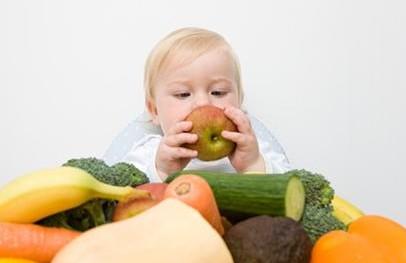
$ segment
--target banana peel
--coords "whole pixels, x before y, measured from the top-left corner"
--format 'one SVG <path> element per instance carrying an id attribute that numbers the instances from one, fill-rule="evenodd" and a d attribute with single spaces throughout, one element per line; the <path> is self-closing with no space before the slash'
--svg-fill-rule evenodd
<path id="1" fill-rule="evenodd" d="M 348 225 L 355 220 L 363 216 L 364 214 L 360 209 L 348 201 L 344 199 L 337 195 L 335 195 L 332 201 L 333 211 L 333 216 L 346 225 Z"/>
<path id="2" fill-rule="evenodd" d="M 19 177 L 2 187 L 0 187 L 0 222 L 25 223 L 33 223 L 50 215 L 76 207 L 94 198 L 102 198 L 112 200 L 125 200 L 128 198 L 140 198 L 149 196 L 149 192 L 128 186 L 113 186 L 99 181 L 85 171 L 78 168 L 70 167 L 56 167 L 58 168 L 44 169 L 32 172 Z"/>

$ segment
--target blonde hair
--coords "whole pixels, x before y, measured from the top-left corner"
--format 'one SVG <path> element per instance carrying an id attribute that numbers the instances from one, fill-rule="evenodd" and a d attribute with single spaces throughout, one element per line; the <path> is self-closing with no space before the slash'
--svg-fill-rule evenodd
<path id="1" fill-rule="evenodd" d="M 191 62 L 206 52 L 219 47 L 226 47 L 232 57 L 235 69 L 236 80 L 239 99 L 240 104 L 242 104 L 243 98 L 243 93 L 241 79 L 241 71 L 238 58 L 227 41 L 222 36 L 215 32 L 199 28 L 181 28 L 171 33 L 157 43 L 150 53 L 146 61 L 144 76 L 144 81 L 145 97 L 146 101 L 154 99 L 154 87 L 158 76 L 166 67 L 173 56 L 180 53 L 184 54 L 182 63 L 186 63 Z"/>

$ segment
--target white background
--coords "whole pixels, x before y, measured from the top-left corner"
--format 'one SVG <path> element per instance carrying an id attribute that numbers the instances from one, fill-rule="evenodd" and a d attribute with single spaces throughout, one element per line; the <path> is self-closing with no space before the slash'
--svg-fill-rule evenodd
<path id="1" fill-rule="evenodd" d="M 30 1 L 0 0 L 0 140 L 1 184 L 28 171 L 56 166 L 73 157 L 102 156 L 114 136 L 131 120 L 143 111 L 143 66 L 148 53 L 156 42 L 171 31 L 183 26 L 198 26 L 217 31 L 226 37 L 240 57 L 246 96 L 245 105 L 248 110 L 266 123 L 283 145 L 294 167 L 306 169 L 324 174 L 332 183 L 338 194 L 356 204 L 368 213 L 386 215 L 406 225 L 406 167 L 405 89 L 406 85 L 406 1 L 353 0 L 329 1 L 244 1 L 244 5 L 231 1 Z"/>

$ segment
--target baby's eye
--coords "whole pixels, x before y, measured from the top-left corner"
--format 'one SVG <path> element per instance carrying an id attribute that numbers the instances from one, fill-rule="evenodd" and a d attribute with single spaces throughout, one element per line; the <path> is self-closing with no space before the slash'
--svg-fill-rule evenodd
<path id="1" fill-rule="evenodd" d="M 227 92 L 225 91 L 221 91 L 217 90 L 219 91 L 211 91 L 211 95 L 218 96 L 223 96 L 227 94 Z"/>
<path id="2" fill-rule="evenodd" d="M 181 98 L 186 98 L 190 96 L 190 93 L 188 92 L 180 92 L 182 93 L 178 93 L 174 95 L 175 97 L 179 98 L 183 99 Z"/>

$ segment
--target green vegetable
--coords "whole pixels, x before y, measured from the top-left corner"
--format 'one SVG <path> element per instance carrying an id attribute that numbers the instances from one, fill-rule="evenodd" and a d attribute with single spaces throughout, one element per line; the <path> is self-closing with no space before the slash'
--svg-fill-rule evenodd
<path id="1" fill-rule="evenodd" d="M 282 174 L 270 176 L 266 176 L 257 174 L 237 174 L 206 171 L 182 171 L 171 175 L 167 178 L 166 182 L 169 182 L 181 174 L 194 174 L 202 177 L 208 182 L 212 189 L 221 213 L 230 219 L 230 215 L 240 215 L 243 217 L 262 214 L 276 216 L 285 216 L 297 220 L 301 218 L 303 210 L 305 196 L 303 184 L 299 178 L 293 174 L 288 176 Z"/>
<path id="2" fill-rule="evenodd" d="M 147 176 L 133 165 L 128 163 L 123 162 L 115 164 L 111 167 L 107 165 L 104 161 L 96 158 L 81 158 L 79 159 L 72 159 L 67 161 L 63 166 L 69 166 L 83 169 L 93 175 L 97 179 L 105 183 L 118 186 L 126 186 L 128 185 L 135 186 L 149 182 Z"/>
<path id="3" fill-rule="evenodd" d="M 346 226 L 332 215 L 332 209 L 329 207 L 325 207 L 321 208 L 313 205 L 306 204 L 303 216 L 300 222 L 302 223 L 304 229 L 305 229 L 314 244 L 318 239 L 320 237 L 326 233 L 335 230 L 346 230 Z"/>
<path id="4" fill-rule="evenodd" d="M 315 205 L 320 207 L 325 206 L 330 206 L 332 200 L 334 196 L 334 189 L 330 186 L 330 182 L 326 180 L 326 178 L 319 174 L 314 173 L 304 170 L 293 170 L 286 173 L 287 175 L 292 174 L 296 175 L 300 177 L 304 185 L 306 192 L 306 204 Z"/>
<path id="5" fill-rule="evenodd" d="M 334 190 L 331 186 L 329 181 L 323 176 L 319 174 L 309 172 L 305 170 L 294 170 L 286 173 L 288 175 L 294 174 L 300 177 L 304 185 L 306 196 L 304 212 L 301 221 L 300 221 L 313 243 L 316 242 L 319 237 L 328 232 L 334 230 L 346 230 L 346 226 L 332 215 L 333 208 L 331 202 L 334 196 Z"/>
<path id="6" fill-rule="evenodd" d="M 97 226 L 107 223 L 112 222 L 112 216 L 116 205 L 115 201 L 100 199 L 93 199 L 80 206 L 48 217 L 41 220 L 37 223 L 42 225 L 58 227 L 62 227 L 73 230 L 84 231 Z M 133 165 L 126 163 L 118 163 L 110 167 L 102 160 L 95 158 L 81 158 L 68 160 L 63 166 L 69 166 L 83 169 L 92 175 L 97 179 L 105 183 L 117 186 L 136 186 L 149 182 L 147 176 Z"/>
<path id="7" fill-rule="evenodd" d="M 41 220 L 37 223 L 41 225 L 56 227 L 61 227 L 73 230 L 81 231 L 85 231 L 92 228 L 112 221 L 112 214 L 116 205 L 116 202 L 102 199 L 94 199 L 78 207 L 62 212 L 52 215 Z"/>
<path id="8" fill-rule="evenodd" d="M 264 185 L 260 182 L 252 184 L 249 179 L 247 183 L 238 181 L 241 175 L 204 171 L 183 171 L 171 175 L 167 180 L 169 181 L 180 174 L 189 173 L 196 174 L 202 176 L 208 181 L 214 192 L 222 214 L 233 223 L 243 220 L 256 215 L 266 214 L 266 210 L 260 210 L 267 207 L 263 200 L 264 192 L 269 191 L 273 191 L 279 187 Z M 300 221 L 313 243 L 323 234 L 333 230 L 346 230 L 346 226 L 332 215 L 333 208 L 331 202 L 334 196 L 334 191 L 329 182 L 324 176 L 304 170 L 293 170 L 276 176 L 288 177 L 295 176 L 300 178 L 305 190 L 305 200 L 303 216 Z M 240 194 L 245 192 L 249 184 L 250 190 L 255 192 L 256 187 L 260 191 L 247 198 Z M 223 207 L 225 202 L 232 202 L 235 206 L 231 212 Z M 224 181 L 223 176 L 229 176 L 231 179 Z M 230 186 L 235 188 L 229 197 L 227 197 L 231 191 Z M 265 176 L 267 178 L 275 177 L 274 173 L 269 176 Z M 259 207 L 258 210 L 252 211 L 252 207 Z M 255 175 L 263 178 L 265 175 Z M 299 208 L 302 203 L 298 203 Z M 246 212 L 250 209 L 250 213 Z"/>

